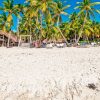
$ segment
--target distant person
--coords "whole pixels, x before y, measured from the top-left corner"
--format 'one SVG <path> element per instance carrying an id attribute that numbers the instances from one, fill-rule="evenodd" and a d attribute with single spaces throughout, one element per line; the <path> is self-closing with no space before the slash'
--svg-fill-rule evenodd
<path id="1" fill-rule="evenodd" d="M 42 42 L 42 47 L 45 48 L 47 43 L 47 39 L 44 39 Z"/>

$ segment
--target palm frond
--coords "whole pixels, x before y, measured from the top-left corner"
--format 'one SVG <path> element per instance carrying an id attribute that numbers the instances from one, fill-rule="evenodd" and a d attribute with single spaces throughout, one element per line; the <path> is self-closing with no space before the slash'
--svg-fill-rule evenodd
<path id="1" fill-rule="evenodd" d="M 91 6 L 100 5 L 100 2 L 94 2 L 89 5 Z"/>
<path id="2" fill-rule="evenodd" d="M 65 6 L 61 9 L 64 10 L 65 10 L 71 6 L 72 5 L 68 5 L 66 6 Z"/>

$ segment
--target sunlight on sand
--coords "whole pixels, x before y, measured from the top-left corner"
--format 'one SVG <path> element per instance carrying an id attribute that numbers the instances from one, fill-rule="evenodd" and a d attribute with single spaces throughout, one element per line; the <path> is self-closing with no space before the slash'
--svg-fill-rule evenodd
<path id="1" fill-rule="evenodd" d="M 0 48 L 0 100 L 100 100 L 100 47 L 82 48 L 75 48 L 71 47 L 69 48 L 65 48 L 59 49 L 55 48 L 51 49 L 39 49 L 31 48 L 33 49 L 27 48 L 7 48 L 9 49 L 4 48 Z"/>

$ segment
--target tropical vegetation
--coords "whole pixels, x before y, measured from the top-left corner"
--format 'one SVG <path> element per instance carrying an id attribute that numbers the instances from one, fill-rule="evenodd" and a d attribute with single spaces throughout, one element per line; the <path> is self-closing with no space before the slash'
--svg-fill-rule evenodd
<path id="1" fill-rule="evenodd" d="M 87 41 L 88 43 L 92 41 L 100 41 L 100 23 L 93 20 L 91 19 L 95 19 L 95 15 L 96 13 L 100 14 L 100 10 L 96 9 L 95 7 L 96 5 L 100 5 L 100 2 L 93 2 L 90 0 L 84 0 L 81 2 L 76 2 L 77 5 L 74 10 L 72 14 L 67 13 L 68 9 L 69 11 L 71 9 L 71 5 L 66 5 L 60 0 L 26 0 L 24 4 L 14 4 L 14 0 L 5 0 L 1 3 L 4 5 L 0 7 L 0 9 L 2 12 L 0 15 L 0 30 L 10 32 L 13 25 L 14 25 L 14 21 L 13 16 L 16 16 L 18 19 L 18 26 L 17 35 L 25 34 L 32 35 L 33 38 L 31 39 L 41 41 L 45 39 L 47 39 L 51 41 L 57 41 L 61 40 L 65 41 L 67 45 L 70 43 L 76 44 L 80 41 Z M 63 15 L 68 17 L 69 20 L 67 22 L 63 21 Z M 78 9 L 78 12 L 76 12 L 76 9 Z M 66 10 L 67 8 L 67 11 Z"/>

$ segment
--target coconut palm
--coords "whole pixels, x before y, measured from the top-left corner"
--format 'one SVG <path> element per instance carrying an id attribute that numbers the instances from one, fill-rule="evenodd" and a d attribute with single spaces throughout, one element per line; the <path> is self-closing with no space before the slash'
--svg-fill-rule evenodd
<path id="1" fill-rule="evenodd" d="M 68 46 L 68 43 L 60 28 L 60 24 L 62 24 L 62 15 L 68 15 L 68 14 L 65 10 L 71 6 L 69 5 L 64 6 L 62 2 L 58 1 L 56 1 L 57 3 L 57 7 L 55 8 L 54 15 L 53 17 L 55 22 L 56 22 L 56 26 L 58 27 L 56 27 L 59 32 L 65 41 Z"/>
<path id="2" fill-rule="evenodd" d="M 19 10 L 21 6 L 19 5 L 14 5 L 14 0 L 7 0 L 3 1 L 3 7 L 0 7 L 0 10 L 4 11 L 7 15 L 7 22 L 10 23 L 13 21 L 13 13 L 15 16 L 19 16 L 19 14 L 20 10 Z M 9 27 L 13 26 L 11 25 L 13 24 L 8 24 Z"/>
<path id="3" fill-rule="evenodd" d="M 86 40 L 89 44 L 89 37 L 91 36 L 94 31 L 92 27 L 91 28 L 92 22 L 91 20 L 88 20 L 86 24 L 84 25 L 83 34 L 82 33 L 83 40 Z"/>
<path id="4" fill-rule="evenodd" d="M 19 16 L 20 9 L 19 11 L 20 5 L 14 5 L 14 0 L 7 0 L 3 1 L 3 7 L 0 7 L 0 10 L 4 11 L 7 15 L 7 23 L 10 23 L 7 25 L 10 29 L 9 31 L 10 31 L 12 26 L 13 24 L 13 15 L 18 16 Z M 8 46 L 9 48 L 9 44 L 10 38 L 8 38 Z M 10 32 L 10 33 L 11 33 L 12 32 Z"/>
<path id="5" fill-rule="evenodd" d="M 79 32 L 79 36 L 76 42 L 76 45 L 78 43 L 82 35 L 84 27 L 87 21 L 87 19 L 89 19 L 91 15 L 94 17 L 94 12 L 96 12 L 100 14 L 100 11 L 94 8 L 95 5 L 100 5 L 100 2 L 91 2 L 91 0 L 83 0 L 83 2 L 77 2 L 78 6 L 76 7 L 75 8 L 75 9 L 79 9 L 80 11 L 78 14 L 78 16 L 81 16 L 84 12 L 84 16 L 83 20 L 82 25 Z"/>
<path id="6" fill-rule="evenodd" d="M 95 38 L 100 38 L 100 23 L 93 21 L 91 25 L 92 29 L 94 30 L 91 34 L 91 35 L 94 42 Z"/>
<path id="7" fill-rule="evenodd" d="M 77 34 L 79 30 L 80 26 L 80 20 L 77 16 L 77 14 L 78 13 L 74 12 L 69 16 L 70 20 L 69 22 L 70 26 L 70 38 L 71 36 L 70 40 L 74 42 L 76 42 L 77 38 L 77 35 L 79 34 Z"/>
<path id="8" fill-rule="evenodd" d="M 79 41 L 80 40 L 87 40 L 89 41 L 93 39 L 91 38 L 97 39 L 100 35 L 100 24 L 92 21 L 90 20 L 91 16 L 90 18 L 91 14 L 94 18 L 94 12 L 100 13 L 100 11 L 94 8 L 95 5 L 100 4 L 100 2 L 91 2 L 91 0 L 83 0 L 83 2 L 77 2 L 78 6 L 74 8 L 77 9 L 81 10 L 80 11 L 77 15 L 76 11 L 69 16 L 68 12 L 67 14 L 65 10 L 71 6 L 69 5 L 63 5 L 63 2 L 59 0 L 26 0 L 25 4 L 21 5 L 22 4 L 14 4 L 14 0 L 5 0 L 3 3 L 4 6 L 0 7 L 0 10 L 4 11 L 4 13 L 0 15 L 0 29 L 7 31 L 10 31 L 14 23 L 13 22 L 13 15 L 17 16 L 21 15 L 20 14 L 21 11 L 22 13 L 19 20 L 19 26 L 18 28 L 20 33 L 23 34 L 30 34 L 34 36 L 34 39 L 44 40 L 42 39 L 47 38 L 51 40 L 55 40 L 64 39 L 68 45 L 68 42 L 66 41 L 75 40 L 76 45 Z M 69 21 L 70 22 L 63 22 L 62 19 L 62 15 L 68 15 L 69 17 Z"/>
<path id="9" fill-rule="evenodd" d="M 8 24 L 11 24 L 7 22 L 7 15 L 4 13 L 3 12 L 0 16 L 0 30 L 7 31 L 8 31 L 8 28 L 9 30 Z"/>

